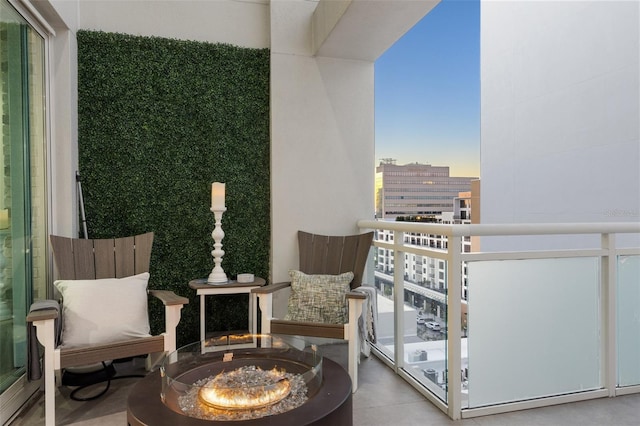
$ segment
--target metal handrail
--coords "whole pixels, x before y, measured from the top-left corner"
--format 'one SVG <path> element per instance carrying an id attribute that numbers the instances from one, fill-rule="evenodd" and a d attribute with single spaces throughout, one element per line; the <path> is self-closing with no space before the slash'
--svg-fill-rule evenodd
<path id="1" fill-rule="evenodd" d="M 470 236 L 547 235 L 588 234 L 633 233 L 640 233 L 640 222 L 615 222 L 593 223 L 533 223 L 511 224 L 440 224 L 413 222 L 392 221 L 362 219 L 357 222 L 357 226 L 362 229 L 382 229 L 407 232 L 416 232 L 426 234 L 432 234 L 448 236 Z"/>

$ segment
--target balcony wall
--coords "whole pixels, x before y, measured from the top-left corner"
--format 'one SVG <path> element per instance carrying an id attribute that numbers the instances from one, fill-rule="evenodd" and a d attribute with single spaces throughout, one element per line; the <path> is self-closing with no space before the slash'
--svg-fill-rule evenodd
<path id="1" fill-rule="evenodd" d="M 611 2 L 590 1 L 568 2 L 509 2 L 481 1 L 481 125 L 482 223 L 619 222 L 640 220 L 640 170 L 637 165 L 640 158 L 640 68 L 640 3 L 619 1 Z"/>
<path id="2" fill-rule="evenodd" d="M 312 51 L 310 22 L 316 6 L 316 2 L 296 2 L 272 1 L 271 6 L 271 114 L 272 150 L 271 154 L 272 198 L 272 274 L 275 282 L 288 280 L 288 270 L 297 267 L 297 231 L 301 229 L 320 234 L 354 234 L 353 217 L 373 215 L 373 197 L 363 188 L 372 188 L 374 156 L 373 93 L 373 62 L 366 61 L 314 56 Z"/>

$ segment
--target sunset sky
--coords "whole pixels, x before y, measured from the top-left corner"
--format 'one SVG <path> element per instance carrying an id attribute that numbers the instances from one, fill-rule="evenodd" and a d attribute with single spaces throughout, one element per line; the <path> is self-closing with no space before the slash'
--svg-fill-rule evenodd
<path id="1" fill-rule="evenodd" d="M 450 167 L 451 176 L 480 177 L 480 39 L 480 0 L 444 0 L 427 15 L 375 62 L 375 112 L 376 166 L 382 158 L 395 158 L 399 165 L 414 162 Z"/>

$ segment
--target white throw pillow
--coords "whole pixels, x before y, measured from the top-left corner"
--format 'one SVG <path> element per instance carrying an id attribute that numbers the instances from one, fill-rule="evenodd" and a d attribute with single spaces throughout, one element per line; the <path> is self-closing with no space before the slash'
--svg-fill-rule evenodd
<path id="1" fill-rule="evenodd" d="M 62 296 L 63 302 L 62 316 L 63 326 L 61 345 L 65 348 L 79 347 L 88 345 L 109 343 L 141 337 L 148 337 L 150 330 L 147 307 L 147 286 L 149 278 L 149 273 L 143 273 L 131 277 L 93 280 L 58 280 L 53 283 Z"/>

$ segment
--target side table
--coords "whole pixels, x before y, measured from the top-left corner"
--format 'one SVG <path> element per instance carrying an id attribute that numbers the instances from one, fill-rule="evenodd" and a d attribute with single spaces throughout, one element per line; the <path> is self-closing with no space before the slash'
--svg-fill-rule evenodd
<path id="1" fill-rule="evenodd" d="M 206 340 L 206 324 L 205 319 L 206 315 L 205 302 L 205 297 L 216 295 L 245 294 L 249 294 L 249 306 L 248 311 L 249 333 L 255 333 L 257 326 L 257 295 L 250 293 L 254 289 L 263 286 L 266 282 L 264 278 L 255 277 L 253 282 L 240 283 L 234 280 L 231 280 L 224 283 L 219 283 L 213 284 L 207 283 L 207 278 L 196 279 L 189 282 L 189 287 L 196 290 L 196 294 L 200 297 L 200 340 Z"/>

